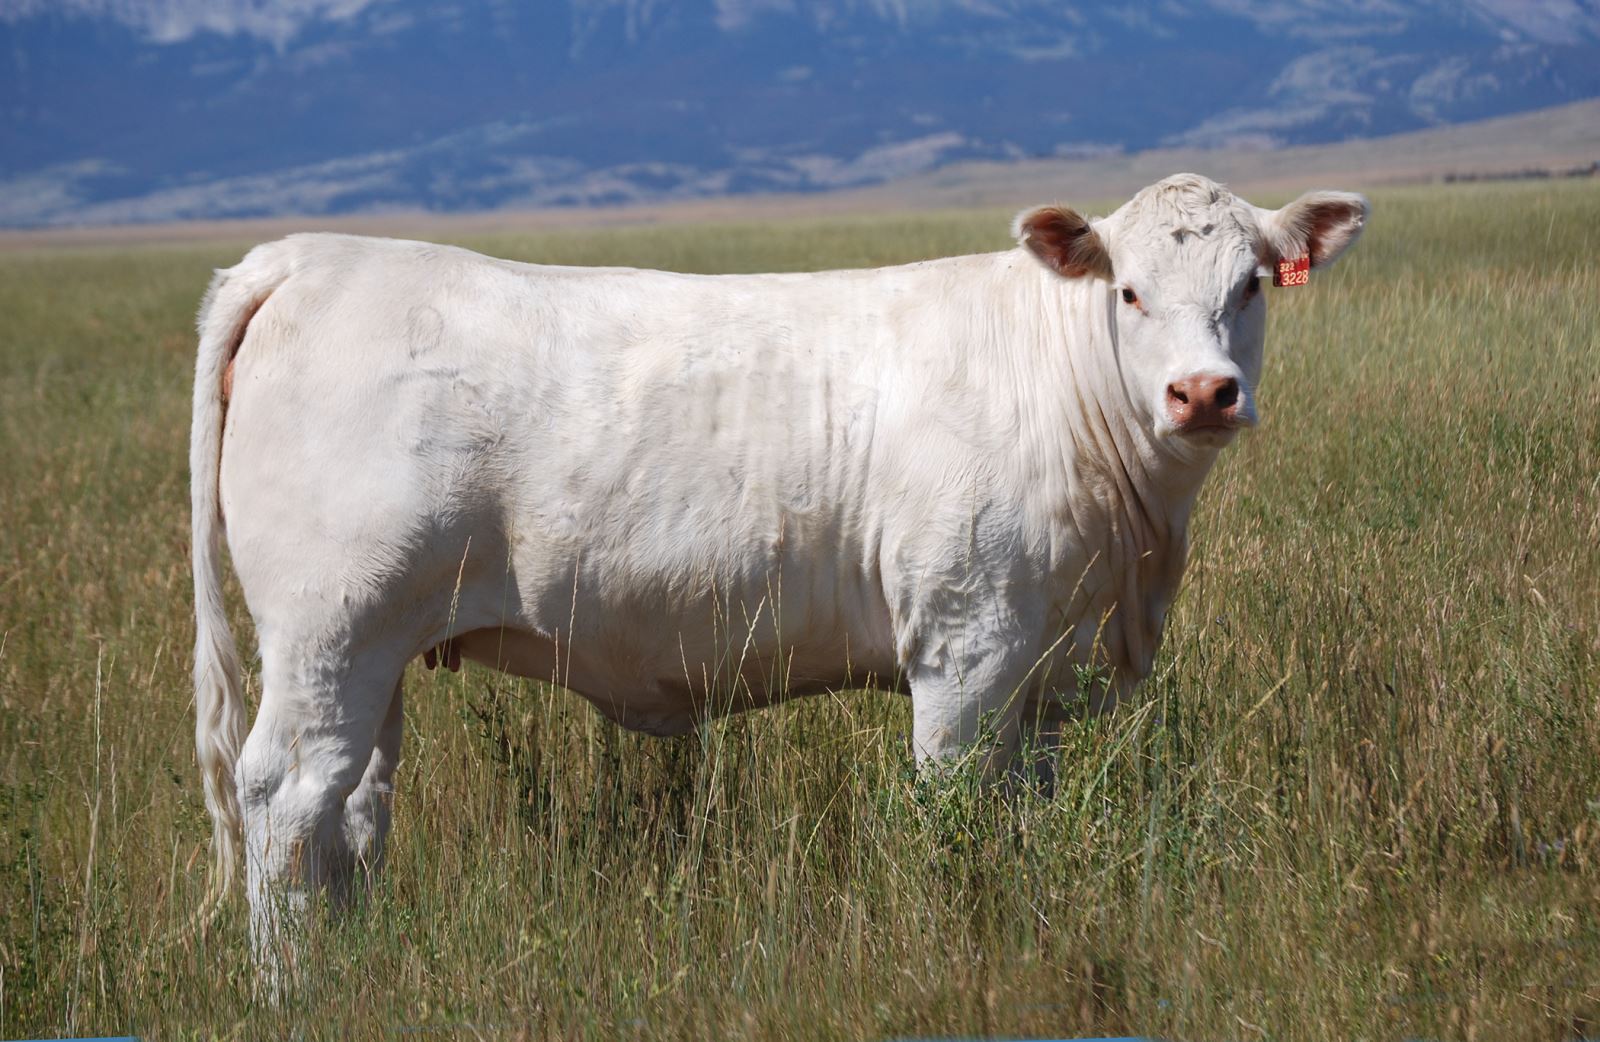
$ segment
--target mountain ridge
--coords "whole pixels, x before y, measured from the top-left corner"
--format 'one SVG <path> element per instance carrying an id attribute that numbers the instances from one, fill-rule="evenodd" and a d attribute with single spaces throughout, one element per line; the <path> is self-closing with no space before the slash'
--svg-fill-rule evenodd
<path id="1" fill-rule="evenodd" d="M 1246 0 L 1136 1 L 1113 10 L 1035 0 L 849 0 L 804 4 L 778 0 L 578 0 L 530 10 L 508 2 L 418 8 L 390 0 L 0 0 L 0 218 L 0 225 L 33 226 L 421 209 L 452 212 L 513 207 L 612 206 L 735 194 L 820 191 L 882 183 L 964 162 L 1126 154 L 1166 147 L 1271 149 L 1370 137 L 1515 113 L 1600 95 L 1600 0 L 1307 2 L 1292 8 Z"/>

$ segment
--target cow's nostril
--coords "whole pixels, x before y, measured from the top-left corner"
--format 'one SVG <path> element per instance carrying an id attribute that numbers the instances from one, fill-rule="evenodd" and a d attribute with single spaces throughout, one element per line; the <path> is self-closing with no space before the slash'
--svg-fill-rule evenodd
<path id="1" fill-rule="evenodd" d="M 1170 399 L 1182 404 L 1188 404 L 1189 399 L 1185 393 L 1175 384 L 1168 386 L 1168 395 Z"/>
<path id="2" fill-rule="evenodd" d="M 1229 378 L 1216 392 L 1215 401 L 1217 406 L 1222 409 L 1226 409 L 1232 407 L 1237 403 L 1239 395 L 1239 387 L 1237 381 Z"/>

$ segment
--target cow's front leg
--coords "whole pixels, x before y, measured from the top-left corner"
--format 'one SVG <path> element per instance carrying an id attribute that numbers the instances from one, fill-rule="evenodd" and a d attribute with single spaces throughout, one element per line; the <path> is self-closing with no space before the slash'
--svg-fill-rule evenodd
<path id="1" fill-rule="evenodd" d="M 1011 765 L 1019 748 L 1019 730 L 1034 663 L 1031 644 L 998 641 L 975 642 L 940 640 L 924 644 L 907 670 L 913 705 L 913 747 L 919 766 L 970 764 L 984 776 L 993 779 Z"/>
<path id="2" fill-rule="evenodd" d="M 1054 794 L 1065 717 L 1049 711 L 1048 707 L 1036 702 L 1024 707 L 1019 733 L 1019 751 L 1012 764 L 1012 781 L 1019 788 L 1047 795 Z"/>
<path id="3" fill-rule="evenodd" d="M 1036 791 L 1049 794 L 1054 791 L 1064 731 L 1078 721 L 1112 712 L 1136 685 L 1134 679 L 1117 676 L 1110 668 L 1073 664 L 1053 670 L 1045 683 L 1037 687 L 1023 710 L 1020 730 L 1020 752 L 1012 768 L 1018 781 Z"/>

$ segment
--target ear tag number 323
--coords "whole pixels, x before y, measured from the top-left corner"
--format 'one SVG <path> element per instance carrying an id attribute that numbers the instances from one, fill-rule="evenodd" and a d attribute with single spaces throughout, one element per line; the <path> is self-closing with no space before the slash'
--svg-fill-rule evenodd
<path id="1" fill-rule="evenodd" d="M 1293 287 L 1306 285 L 1309 280 L 1309 273 L 1310 263 L 1309 256 L 1302 256 L 1297 258 L 1278 261 L 1273 281 L 1274 285 L 1280 287 Z"/>

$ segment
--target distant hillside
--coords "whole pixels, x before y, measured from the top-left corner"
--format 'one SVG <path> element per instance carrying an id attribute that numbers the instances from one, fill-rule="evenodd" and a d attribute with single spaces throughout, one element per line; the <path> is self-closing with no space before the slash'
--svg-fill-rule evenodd
<path id="1" fill-rule="evenodd" d="M 454 212 L 502 207 L 613 206 L 747 193 L 806 192 L 899 180 L 960 163 L 1108 159 L 1171 148 L 1279 149 L 1426 129 L 1600 96 L 1600 0 L 1362 0 L 1358 1 L 1136 0 L 1113 7 L 1037 0 L 560 0 L 542 3 L 425 4 L 370 0 L 0 0 L 0 225 L 25 226 L 418 209 Z"/>

